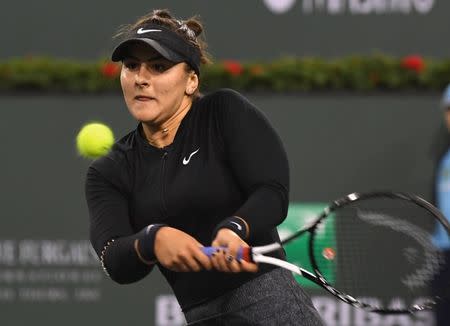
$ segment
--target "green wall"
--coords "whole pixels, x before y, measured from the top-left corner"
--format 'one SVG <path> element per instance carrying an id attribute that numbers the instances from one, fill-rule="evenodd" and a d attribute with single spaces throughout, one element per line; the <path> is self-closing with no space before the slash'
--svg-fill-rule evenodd
<path id="1" fill-rule="evenodd" d="M 139 283 L 126 286 L 115 285 L 104 276 L 88 242 L 88 218 L 83 189 L 85 172 L 90 163 L 77 155 L 74 145 L 75 136 L 81 125 L 87 121 L 96 120 L 110 124 L 118 138 L 137 124 L 130 118 L 120 95 L 84 96 L 3 95 L 0 99 L 2 114 L 0 121 L 1 157 L 0 164 L 1 195 L 0 244 L 0 306 L 2 325 L 24 325 L 38 319 L 40 324 L 73 326 L 82 324 L 119 325 L 155 324 L 162 325 L 171 314 L 176 322 L 181 316 L 174 311 L 173 297 L 164 297 L 172 292 L 157 272 Z M 429 197 L 429 189 L 431 162 L 427 155 L 433 135 L 440 123 L 437 95 L 420 96 L 403 94 L 357 96 L 349 94 L 296 96 L 292 95 L 246 94 L 267 115 L 282 137 L 290 158 L 292 187 L 291 202 L 328 202 L 349 192 L 388 189 L 412 192 Z M 330 299 L 320 290 L 314 294 L 324 316 L 337 316 L 331 310 L 340 310 L 334 324 L 339 325 L 348 317 L 352 322 L 363 315 L 337 303 L 326 304 Z M 156 295 L 163 295 L 159 301 L 155 300 Z"/>

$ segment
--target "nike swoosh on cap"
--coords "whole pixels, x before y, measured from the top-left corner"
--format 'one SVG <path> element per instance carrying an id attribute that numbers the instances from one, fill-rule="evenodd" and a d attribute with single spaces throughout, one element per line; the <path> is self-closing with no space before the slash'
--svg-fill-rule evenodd
<path id="1" fill-rule="evenodd" d="M 137 34 L 142 34 L 150 32 L 160 32 L 163 30 L 155 29 L 146 29 L 140 28 L 137 30 Z"/>

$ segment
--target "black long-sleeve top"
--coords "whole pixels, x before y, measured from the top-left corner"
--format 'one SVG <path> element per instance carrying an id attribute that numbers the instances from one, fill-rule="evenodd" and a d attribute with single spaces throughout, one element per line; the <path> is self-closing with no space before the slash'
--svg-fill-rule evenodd
<path id="1" fill-rule="evenodd" d="M 186 232 L 206 246 L 211 244 L 214 228 L 231 216 L 238 216 L 245 220 L 249 227 L 249 237 L 245 240 L 252 246 L 263 245 L 279 240 L 276 227 L 287 216 L 289 180 L 289 168 L 286 154 L 280 139 L 263 114 L 243 96 L 232 90 L 220 90 L 195 100 L 187 114 L 182 121 L 172 144 L 160 150 L 152 146 L 144 139 L 141 126 L 118 141 L 107 155 L 93 162 L 87 171 L 86 194 L 90 217 L 90 236 L 92 244 L 99 257 L 103 256 L 103 263 L 110 277 L 118 283 L 130 283 L 143 279 L 153 268 L 141 262 L 134 248 L 134 242 L 139 232 L 150 224 L 162 223 Z M 261 265 L 258 273 L 225 273 L 214 271 L 188 272 L 184 273 L 171 271 L 158 264 L 161 271 L 171 286 L 183 310 L 218 296 L 273 268 L 268 265 Z M 284 259 L 284 251 L 278 251 L 271 255 Z"/>

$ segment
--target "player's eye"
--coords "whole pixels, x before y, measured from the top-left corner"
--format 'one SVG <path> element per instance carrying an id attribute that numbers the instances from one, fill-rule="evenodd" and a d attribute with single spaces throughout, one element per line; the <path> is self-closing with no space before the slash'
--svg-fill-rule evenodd
<path id="1" fill-rule="evenodd" d="M 161 73 L 169 69 L 174 64 L 167 62 L 153 62 L 149 64 L 149 65 L 152 71 L 156 72 Z"/>
<path id="2" fill-rule="evenodd" d="M 124 59 L 123 64 L 128 70 L 135 70 L 139 68 L 139 63 L 133 60 L 125 60 Z"/>

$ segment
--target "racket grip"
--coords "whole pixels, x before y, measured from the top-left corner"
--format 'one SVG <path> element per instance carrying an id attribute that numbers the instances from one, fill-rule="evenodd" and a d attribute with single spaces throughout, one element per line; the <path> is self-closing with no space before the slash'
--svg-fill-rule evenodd
<path id="1" fill-rule="evenodd" d="M 238 261 L 241 260 L 252 262 L 251 255 L 251 248 L 247 247 L 240 247 L 237 253 L 236 258 Z M 225 250 L 228 248 L 224 247 L 202 247 L 202 250 L 204 254 L 211 258 L 213 254 L 221 250 Z"/>

